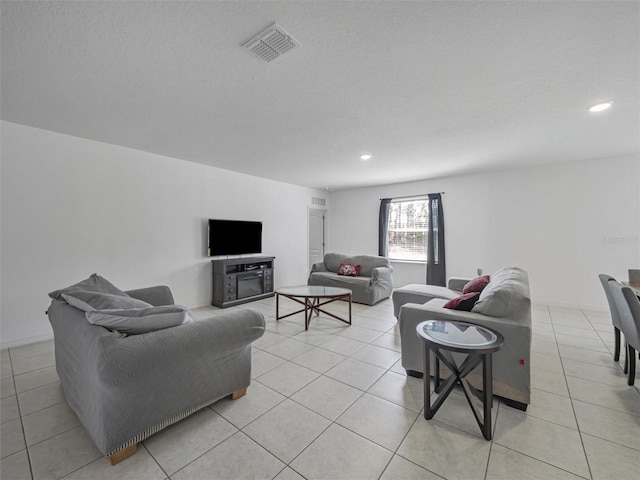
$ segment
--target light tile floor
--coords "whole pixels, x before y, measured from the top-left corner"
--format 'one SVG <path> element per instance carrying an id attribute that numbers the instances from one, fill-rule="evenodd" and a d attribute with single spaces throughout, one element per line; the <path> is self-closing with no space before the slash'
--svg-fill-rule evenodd
<path id="1" fill-rule="evenodd" d="M 494 405 L 494 440 L 484 441 L 463 395 L 456 390 L 430 422 L 422 418 L 422 381 L 405 375 L 400 363 L 399 335 L 389 299 L 373 307 L 354 304 L 353 326 L 347 326 L 327 317 L 314 318 L 309 331 L 304 331 L 302 314 L 276 322 L 273 298 L 234 308 L 256 308 L 266 316 L 267 332 L 254 346 L 252 384 L 246 396 L 236 401 L 224 399 L 144 441 L 135 455 L 113 468 L 98 452 L 64 400 L 55 370 L 52 341 L 44 342 L 1 351 L 1 446 L 0 475 L 1 479 L 239 479 L 243 478 L 286 479 L 544 479 L 603 479 L 640 478 L 640 390 L 628 386 L 621 367 L 612 360 L 613 336 L 609 315 L 603 312 L 535 305 L 533 309 L 532 402 L 526 414 L 496 401 Z M 220 313 L 218 309 L 207 307 L 195 310 L 201 316 Z M 283 299 L 282 309 L 291 311 L 296 306 Z M 345 304 L 334 304 L 336 310 L 345 311 Z"/>

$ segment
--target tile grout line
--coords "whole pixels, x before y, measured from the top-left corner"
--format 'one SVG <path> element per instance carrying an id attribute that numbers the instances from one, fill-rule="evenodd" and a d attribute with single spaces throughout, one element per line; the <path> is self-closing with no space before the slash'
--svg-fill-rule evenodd
<path id="1" fill-rule="evenodd" d="M 497 421 L 500 411 L 502 407 L 502 402 L 498 400 L 498 406 L 496 411 L 495 420 L 495 424 L 490 426 L 492 434 L 490 443 L 489 450 L 485 467 L 484 480 L 488 480 L 487 478 L 489 470 L 489 466 L 492 452 L 494 444 L 495 435 L 497 426 Z"/>
<path id="2" fill-rule="evenodd" d="M 401 445 L 404 440 L 408 435 L 411 429 L 420 419 L 421 415 L 420 416 L 420 412 L 418 412 L 416 417 L 412 423 L 411 427 L 408 430 L 405 434 L 403 438 L 396 449 L 392 452 L 392 456 L 382 472 L 381 477 L 393 458 L 393 456 L 397 455 L 422 469 L 429 471 L 431 473 L 440 477 L 441 476 L 436 474 L 436 473 L 424 468 L 420 465 L 416 464 L 410 460 L 397 454 L 397 452 Z M 355 400 L 351 404 L 347 409 L 351 407 L 356 402 L 366 394 L 372 395 L 376 398 L 380 399 L 382 401 L 387 402 L 391 404 L 409 411 L 412 411 L 401 405 L 399 405 L 393 402 L 369 392 L 368 393 L 368 390 L 364 391 L 360 391 L 362 392 L 360 396 Z M 386 449 L 386 447 L 385 447 L 366 437 L 365 437 L 358 433 L 352 430 L 347 427 L 342 426 L 341 424 L 337 423 L 337 419 L 332 421 L 332 425 L 334 423 L 343 428 L 362 438 L 367 441 L 379 446 L 382 448 Z M 398 362 L 396 361 L 389 367 L 385 369 L 385 373 L 374 382 L 369 388 L 369 389 L 379 381 L 381 377 L 390 372 L 393 373 L 398 373 L 391 370 L 395 364 Z M 353 356 L 366 347 L 362 347 L 362 348 L 357 350 L 356 352 L 352 353 L 340 362 L 339 363 L 338 365 L 343 362 L 349 358 L 353 358 Z M 353 388 L 357 388 L 345 383 L 333 378 L 326 375 L 325 376 L 325 372 L 320 374 L 320 375 L 339 382 L 344 384 Z M 458 427 L 448 425 L 448 424 L 444 423 L 443 425 L 445 425 L 454 429 L 466 433 L 470 433 L 466 431 L 458 428 Z M 321 344 L 319 345 L 315 345 L 315 347 L 320 348 L 326 351 L 332 352 L 333 353 L 338 353 L 327 349 L 323 349 Z M 366 343 L 367 345 L 371 345 L 380 347 L 380 348 L 384 348 L 386 347 L 381 347 L 378 345 L 368 342 L 363 342 L 361 343 Z M 384 368 L 377 365 L 371 364 L 367 362 L 361 361 L 359 362 L 365 363 L 369 365 L 372 365 L 379 368 Z M 312 442 L 316 440 L 314 439 L 298 456 L 302 454 L 311 444 Z M 291 395 L 293 395 L 304 388 L 310 384 L 307 384 L 299 389 L 298 391 L 293 394 Z M 387 331 L 382 333 L 386 333 L 395 328 L 395 325 L 394 327 L 390 327 Z M 292 361 L 295 359 L 289 359 L 291 360 L 284 359 L 285 361 L 289 361 L 294 363 L 296 363 Z M 352 337 L 345 337 L 354 340 L 362 342 L 361 341 L 361 340 L 350 338 Z M 388 349 L 387 350 L 397 353 L 399 353 L 394 350 Z M 289 397 L 291 400 L 297 403 L 295 400 L 290 397 Z M 277 356 L 277 355 L 270 352 L 266 352 L 273 354 L 271 355 Z M 304 405 L 300 404 L 301 405 L 306 408 L 309 408 Z M 344 336 L 337 334 L 341 337 L 344 337 Z M 375 338 L 378 338 L 382 335 L 379 335 L 379 336 Z M 299 355 L 298 356 L 305 354 L 303 353 Z M 313 380 L 311 383 L 316 380 Z M 356 359 L 354 358 L 354 360 L 358 360 Z M 486 474 L 486 470 L 485 468 L 485 472 Z M 281 358 L 283 357 L 278 357 Z M 273 367 L 276 368 L 278 367 Z M 499 404 L 500 406 L 500 401 Z M 494 426 L 495 428 L 495 423 Z M 316 439 L 318 438 L 317 436 Z"/>
<path id="3" fill-rule="evenodd" d="M 400 405 L 378 396 L 368 392 L 369 391 L 363 391 L 358 388 L 352 386 L 341 381 L 325 375 L 326 372 L 322 373 L 323 372 L 317 372 L 313 371 L 318 374 L 318 377 L 302 387 L 295 392 L 288 396 L 284 396 L 285 398 L 283 399 L 264 413 L 255 419 L 249 424 L 247 426 L 270 411 L 278 405 L 285 401 L 285 399 L 290 399 L 297 404 L 321 416 L 325 417 L 312 409 L 301 404 L 291 398 L 291 397 L 317 379 L 323 376 L 332 380 L 337 381 L 344 384 L 356 389 L 360 391 L 360 395 L 344 410 L 346 412 L 356 402 L 360 399 L 367 393 L 386 402 L 392 403 L 392 404 L 400 407 L 405 408 L 404 406 Z M 567 374 L 565 368 L 565 362 L 571 359 L 566 359 L 561 355 L 559 351 L 561 346 L 556 342 L 556 349 L 558 352 L 558 358 L 560 361 L 560 365 L 562 369 L 562 373 L 564 377 L 566 387 L 569 394 L 569 398 L 571 402 L 572 410 L 574 414 L 574 418 L 576 422 L 577 427 L 577 431 L 579 432 L 581 440 L 582 448 L 589 470 L 589 475 L 592 476 L 590 462 L 589 464 L 589 459 L 586 453 L 585 447 L 584 449 L 583 434 L 580 429 L 575 410 L 574 402 L 579 400 L 573 398 L 569 389 L 568 382 L 568 377 L 573 377 Z M 393 460 L 394 456 L 397 455 L 401 458 L 419 467 L 420 468 L 425 469 L 422 466 L 402 456 L 397 453 L 400 447 L 407 437 L 412 428 L 413 428 L 420 419 L 421 415 L 418 411 L 418 414 L 405 434 L 403 438 L 400 442 L 398 446 L 392 453 L 392 455 L 390 459 L 382 471 L 382 473 L 377 477 L 380 478 L 383 476 L 385 471 L 386 471 Z M 374 441 L 364 436 L 357 433 L 352 430 L 337 423 L 337 420 L 341 417 L 339 416 L 335 420 L 327 419 L 330 421 L 329 426 L 309 443 L 298 456 L 300 455 L 313 443 L 329 428 L 334 424 L 336 424 L 341 427 L 358 436 L 372 443 L 381 447 L 382 448 L 386 448 Z M 390 372 L 398 375 L 402 375 L 401 374 L 392 370 L 397 363 L 395 362 L 390 366 L 386 368 L 373 364 L 360 360 L 353 358 L 359 361 L 385 370 L 381 377 L 378 377 L 372 386 L 376 384 L 380 379 L 383 376 Z M 576 475 L 576 474 L 567 470 L 561 468 L 532 456 L 513 450 L 508 447 L 501 445 L 503 447 L 535 460 L 565 471 Z M 487 463 L 485 467 L 485 473 L 484 478 L 487 479 L 489 472 L 489 466 L 491 458 L 491 454 L 494 442 L 492 440 L 489 450 L 489 454 L 487 458 Z M 283 364 L 289 362 L 295 364 L 294 359 L 301 355 L 307 352 L 304 352 L 300 354 L 291 359 L 283 359 L 277 355 L 271 353 L 257 347 L 255 348 L 259 351 L 263 351 L 278 358 L 283 360 Z M 236 428 L 240 431 L 247 436 L 262 448 L 267 451 L 269 451 L 244 432 L 243 429 Z M 290 463 L 282 462 L 286 464 L 285 465 L 276 476 L 278 475 L 287 469 L 287 467 L 291 468 L 293 471 L 297 471 L 291 467 L 290 467 Z M 348 358 L 352 358 L 358 352 L 355 352 L 350 354 L 340 361 L 339 364 Z M 317 348 L 322 348 L 321 346 L 312 344 L 306 344 L 310 346 L 310 349 Z M 270 387 L 263 384 L 256 380 L 257 383 L 264 385 L 267 389 L 275 391 L 276 393 L 280 393 Z M 22 423 L 22 415 L 20 415 L 21 424 L 23 429 L 23 436 L 26 438 L 24 430 L 24 426 Z M 367 342 L 362 342 L 368 345 L 372 345 L 377 346 L 381 348 L 387 348 Z M 226 439 L 211 448 L 208 452 L 215 448 L 225 441 Z M 615 444 L 616 442 L 606 439 L 601 439 L 604 441 Z M 551 321 L 551 327 L 555 334 L 555 325 Z M 610 349 L 608 347 L 602 338 L 599 338 L 608 350 Z M 502 403 L 499 401 L 498 408 L 498 413 L 502 407 Z M 460 429 L 456 427 L 451 427 L 466 433 L 469 433 L 464 430 Z M 145 446 L 145 448 L 152 457 L 157 464 L 157 461 L 151 454 Z M 15 389 L 15 375 L 12 375 L 12 379 L 14 384 Z M 31 471 L 32 476 L 33 474 L 31 463 L 29 463 L 29 467 Z M 587 320 L 590 324 L 593 329 L 593 325 L 587 316 Z M 555 424 L 556 423 L 547 420 L 541 419 L 549 423 Z M 636 386 L 635 391 L 636 393 L 640 394 L 640 392 Z M 323 350 L 334 353 L 338 353 L 330 350 L 323 349 Z M 606 408 L 608 407 L 603 407 L 599 405 L 593 404 L 595 406 L 602 408 Z M 29 456 L 29 447 L 26 447 L 27 453 Z M 608 409 L 620 413 L 626 413 L 624 412 L 620 412 L 616 410 Z M 292 338 L 291 336 L 287 336 L 283 335 L 283 337 L 288 338 Z M 160 468 L 163 472 L 166 476 L 166 474 L 160 465 Z M 181 470 L 191 463 L 190 463 L 181 468 L 179 471 Z M 569 428 L 561 424 L 560 426 L 567 428 Z M 581 347 L 570 347 L 573 348 L 583 348 Z M 582 311 L 581 311 L 583 315 L 587 315 Z M 270 371 L 278 367 L 273 367 Z M 17 389 L 16 391 L 16 400 L 17 398 Z M 332 333 L 333 336 L 338 334 Z M 395 350 L 388 349 L 387 350 L 393 351 Z M 353 340 L 360 341 L 360 340 L 353 339 Z M 496 413 L 496 420 L 498 415 Z M 234 423 L 228 422 L 232 425 Z M 619 364 L 617 368 L 620 368 Z M 579 376 L 574 378 L 580 378 Z M 588 401 L 583 403 L 589 403 Z M 345 413 L 343 411 L 341 415 Z M 238 433 L 236 432 L 232 436 Z M 30 457 L 28 457 L 28 458 L 30 462 Z M 69 475 L 71 472 L 65 475 Z M 266 371 L 262 374 L 267 373 Z M 393 327 L 389 329 L 390 331 Z M 301 343 L 306 343 L 305 341 Z M 585 350 L 590 350 L 589 348 Z M 603 353 L 602 351 L 598 353 Z M 225 418 L 226 422 L 228 420 Z M 449 425 L 445 423 L 444 425 Z M 599 436 L 595 438 L 600 438 Z M 274 458 L 278 458 L 277 456 Z M 298 457 L 296 456 L 294 459 Z M 211 406 L 208 407 L 211 408 Z M 25 443 L 26 446 L 26 440 Z"/>
<path id="4" fill-rule="evenodd" d="M 560 365 L 562 369 L 562 373 L 569 396 L 567 397 L 571 403 L 573 413 L 576 424 L 576 431 L 565 425 L 561 425 L 551 421 L 537 417 L 531 417 L 545 422 L 577 432 L 580 437 L 582 449 L 587 465 L 589 472 L 589 480 L 593 478 L 585 449 L 583 444 L 576 413 L 573 407 L 573 399 L 566 379 L 567 375 L 564 369 L 563 360 L 557 341 L 555 342 L 558 352 L 558 358 L 560 361 Z M 497 444 L 509 450 L 514 451 L 527 457 L 551 466 L 553 467 L 580 477 L 582 476 L 558 466 L 550 463 L 543 460 L 513 449 L 505 445 L 498 443 Z M 555 337 L 555 327 L 550 308 L 548 312 L 551 323 L 552 329 Z M 558 395 L 552 392 L 546 392 L 553 394 Z"/>
<path id="5" fill-rule="evenodd" d="M 583 434 L 577 414 L 575 410 L 574 399 L 570 389 L 569 385 L 562 355 L 560 355 L 560 361 L 567 389 L 569 393 L 569 397 L 571 406 L 576 424 L 582 450 L 589 474 L 590 478 L 593 479 L 593 474 L 591 466 L 584 443 Z M 588 319 L 582 310 L 580 311 L 587 321 L 591 325 Z"/>
<path id="6" fill-rule="evenodd" d="M 20 405 L 18 398 L 17 388 L 15 382 L 15 376 L 13 370 L 13 364 L 11 352 L 11 349 L 6 349 L 9 356 L 9 361 L 11 368 L 12 376 L 12 380 L 14 387 L 16 399 L 16 403 L 18 410 L 18 421 L 19 419 L 24 442 L 28 465 L 30 473 L 32 479 L 35 478 L 33 468 L 31 456 L 28 444 L 27 443 L 27 438 L 22 417 Z"/>
<path id="7" fill-rule="evenodd" d="M 379 377 L 369 386 L 367 390 L 362 390 L 358 388 L 326 375 L 325 376 L 326 372 L 322 373 L 318 377 L 307 384 L 303 386 L 295 392 L 288 396 L 286 398 L 306 409 L 324 418 L 330 422 L 328 426 L 318 435 L 297 455 L 291 461 L 287 466 L 298 473 L 291 465 L 292 462 L 306 451 L 316 440 L 334 424 L 358 436 L 366 441 L 378 446 L 392 453 L 391 457 L 382 471 L 379 477 L 383 475 L 385 470 L 387 469 L 393 457 L 404 440 L 413 426 L 417 421 L 420 417 L 420 412 L 418 412 L 416 417 L 407 431 L 400 442 L 397 448 L 393 451 L 388 450 L 387 448 L 372 440 L 354 431 L 349 428 L 337 423 L 337 420 L 350 408 L 367 393 L 372 396 L 381 400 L 408 411 L 412 411 L 405 407 L 394 403 L 386 399 L 377 396 L 367 391 L 379 381 L 382 376 L 389 372 L 396 373 L 391 371 L 391 369 L 397 362 L 393 362 L 392 365 L 385 369 L 382 367 L 368 363 L 369 362 L 359 361 L 365 364 L 374 366 L 381 369 L 386 371 Z M 320 413 L 315 411 L 311 409 L 307 406 L 300 403 L 291 397 L 309 385 L 317 380 L 322 377 L 324 377 L 342 384 L 355 389 L 360 392 L 359 396 L 350 403 L 340 414 L 335 420 L 326 417 Z M 361 350 L 367 347 L 363 347 L 351 354 L 352 355 L 347 356 L 336 365 L 331 368 L 334 368 L 342 363 L 348 359 L 351 358 Z M 255 419 L 243 428 L 243 429 L 254 422 L 277 406 L 277 404 L 268 411 L 264 413 L 259 417 Z M 296 363 L 292 361 L 299 356 L 300 356 L 307 352 L 304 352 L 289 360 L 285 359 L 283 360 Z M 263 446 L 256 442 L 263 448 L 264 448 L 270 453 L 275 456 L 275 455 Z M 314 345 L 311 347 L 320 348 L 322 347 L 319 345 Z M 257 382 L 266 387 L 271 388 L 263 384 L 256 379 Z M 367 345 L 371 345 L 376 346 L 376 345 L 367 342 Z M 337 353 L 329 350 L 323 349 L 324 350 L 333 353 Z M 278 356 L 270 352 L 266 352 L 276 356 Z M 396 327 L 390 327 L 389 331 L 390 330 Z M 279 406 L 283 401 L 278 403 Z M 392 351 L 394 350 L 386 349 Z M 326 370 L 328 371 L 332 369 Z"/>
<path id="8" fill-rule="evenodd" d="M 537 462 L 539 462 L 554 468 L 570 474 L 579 478 L 587 478 L 580 475 L 576 473 L 548 462 L 546 461 L 530 455 L 526 453 L 521 452 L 510 447 L 499 443 L 495 443 L 500 447 L 524 456 Z M 591 473 L 590 476 L 587 480 L 591 480 L 592 478 Z"/>
<path id="9" fill-rule="evenodd" d="M 172 478 L 171 477 L 158 461 L 152 453 L 147 447 L 143 439 L 140 443 L 145 450 L 153 460 L 166 477 L 168 479 Z"/>

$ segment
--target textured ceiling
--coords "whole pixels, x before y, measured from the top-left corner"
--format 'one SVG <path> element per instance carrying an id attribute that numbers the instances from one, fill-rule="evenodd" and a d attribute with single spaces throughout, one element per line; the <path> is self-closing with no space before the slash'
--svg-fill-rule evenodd
<path id="1" fill-rule="evenodd" d="M 338 189 L 559 162 L 639 154 L 640 2 L 408 1 L 109 1 L 1 1 L 1 115 L 4 120 L 305 186 Z M 267 65 L 240 45 L 275 21 L 301 43 L 302 47 Z M 612 109 L 598 115 L 587 112 L 589 106 L 607 98 L 615 100 Z M 358 158 L 363 151 L 374 155 L 367 163 Z"/>

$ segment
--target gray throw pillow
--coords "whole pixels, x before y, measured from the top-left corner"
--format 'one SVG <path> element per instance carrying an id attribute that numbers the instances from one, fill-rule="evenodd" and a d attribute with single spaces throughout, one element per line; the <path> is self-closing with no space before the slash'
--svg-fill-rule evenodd
<path id="1" fill-rule="evenodd" d="M 121 309 L 144 308 L 152 307 L 152 305 L 144 301 L 127 296 L 115 295 L 106 293 L 102 293 L 82 290 L 62 294 L 63 299 L 69 304 L 85 312 L 95 310 Z"/>
<path id="2" fill-rule="evenodd" d="M 129 309 L 95 310 L 86 312 L 86 318 L 92 324 L 97 325 L 126 334 L 140 334 L 176 326 L 194 321 L 187 308 L 179 305 L 171 305 L 145 308 Z"/>
<path id="3" fill-rule="evenodd" d="M 77 291 L 89 291 L 129 297 L 129 295 L 116 287 L 106 279 L 97 274 L 92 274 L 89 278 L 68 287 L 49 293 L 49 297 L 55 300 L 64 301 L 62 294 L 65 293 L 69 293 Z"/>
<path id="4" fill-rule="evenodd" d="M 530 301 L 528 283 L 528 277 L 525 271 L 516 267 L 505 267 L 492 275 L 491 280 L 481 293 L 478 301 L 472 309 L 473 312 L 495 317 L 515 319 L 519 319 L 527 314 L 530 309 Z"/>

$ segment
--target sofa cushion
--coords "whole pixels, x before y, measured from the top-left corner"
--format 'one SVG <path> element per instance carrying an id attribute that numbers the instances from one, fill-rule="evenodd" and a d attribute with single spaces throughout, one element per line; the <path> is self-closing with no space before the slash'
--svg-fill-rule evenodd
<path id="1" fill-rule="evenodd" d="M 463 288 L 462 293 L 464 294 L 473 292 L 477 292 L 479 293 L 489 284 L 490 280 L 490 275 L 484 275 L 475 278 L 466 283 Z"/>
<path id="2" fill-rule="evenodd" d="M 65 301 L 63 300 L 62 293 L 69 293 L 77 291 L 89 291 L 129 297 L 129 295 L 116 287 L 110 282 L 101 276 L 94 273 L 88 278 L 75 284 L 59 290 L 54 291 L 49 293 L 49 297 L 55 300 Z"/>
<path id="3" fill-rule="evenodd" d="M 420 303 L 422 304 L 434 298 L 442 298 L 448 300 L 454 299 L 460 295 L 460 291 L 455 291 L 445 287 L 432 285 L 418 284 L 409 284 L 394 290 L 394 297 L 398 295 L 406 295 L 411 298 L 410 303 Z"/>
<path id="4" fill-rule="evenodd" d="M 339 275 L 343 275 L 348 276 L 357 277 L 360 269 L 360 265 L 349 264 L 341 263 L 341 264 L 337 273 Z"/>
<path id="5" fill-rule="evenodd" d="M 187 308 L 179 305 L 164 306 L 143 308 L 125 309 L 95 310 L 86 312 L 86 318 L 92 324 L 97 325 L 126 334 L 140 334 L 177 326 L 186 323 L 194 321 Z"/>
<path id="6" fill-rule="evenodd" d="M 81 310 L 85 311 L 115 309 L 146 308 L 153 306 L 144 301 L 127 296 L 109 294 L 84 290 L 80 290 L 61 294 L 63 299 L 69 304 Z"/>
<path id="7" fill-rule="evenodd" d="M 337 253 L 327 253 L 324 257 L 324 264 L 328 271 L 335 273 L 337 273 L 341 264 L 345 264 L 360 265 L 359 276 L 371 277 L 373 268 L 382 267 L 386 267 L 391 268 L 388 258 L 370 255 L 361 255 L 349 256 Z"/>
<path id="8" fill-rule="evenodd" d="M 480 292 L 469 292 L 449 301 L 443 305 L 443 308 L 453 309 L 457 310 L 466 311 L 471 311 L 476 302 L 480 296 Z"/>
<path id="9" fill-rule="evenodd" d="M 370 255 L 354 255 L 356 256 L 347 257 L 344 261 L 345 263 L 356 264 L 360 265 L 360 269 L 359 274 L 361 276 L 371 277 L 373 269 L 379 267 L 384 267 L 391 268 L 388 258 Z"/>
<path id="10" fill-rule="evenodd" d="M 332 286 L 344 288 L 350 288 L 349 285 L 359 285 L 367 288 L 371 283 L 371 278 L 360 276 L 356 277 L 346 276 L 340 276 L 336 273 L 332 272 L 312 272 L 309 277 L 311 281 L 310 285 L 317 285 Z"/>
<path id="11" fill-rule="evenodd" d="M 341 263 L 354 263 L 346 261 L 347 255 L 336 253 L 327 253 L 324 257 L 324 262 L 326 267 L 329 272 L 337 273 Z"/>
<path id="12" fill-rule="evenodd" d="M 491 276 L 491 280 L 481 293 L 478 301 L 472 309 L 473 312 L 495 317 L 506 317 L 514 319 L 520 319 L 529 314 L 531 301 L 530 300 L 527 273 L 523 270 L 516 267 L 507 267 L 498 271 Z"/>

